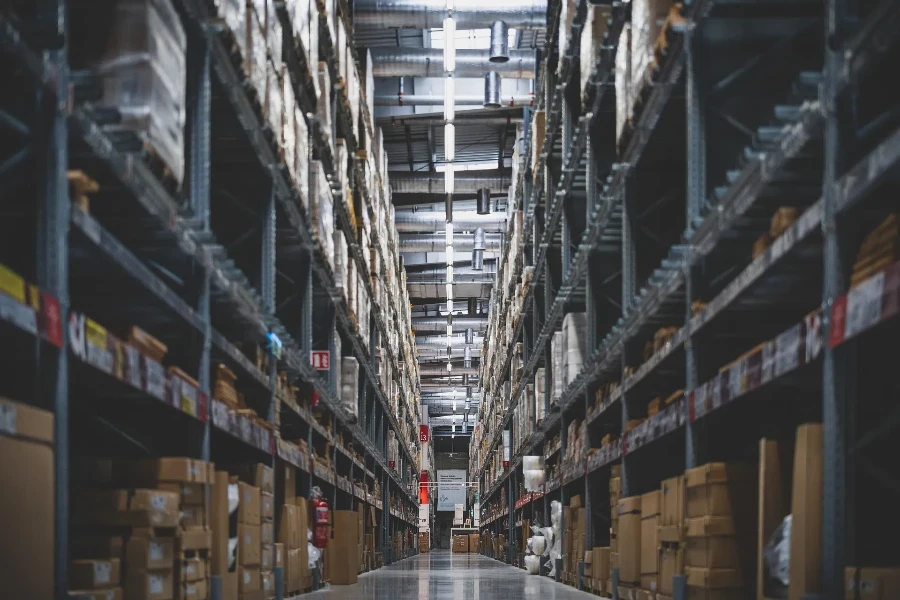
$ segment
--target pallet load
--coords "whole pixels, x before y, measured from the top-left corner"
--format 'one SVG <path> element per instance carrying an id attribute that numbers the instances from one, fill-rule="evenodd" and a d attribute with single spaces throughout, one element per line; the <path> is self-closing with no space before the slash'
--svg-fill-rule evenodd
<path id="1" fill-rule="evenodd" d="M 658 532 L 661 515 L 661 494 L 658 489 L 641 496 L 640 545 L 641 556 L 640 561 L 640 589 L 638 593 L 638 600 L 652 600 L 658 588 L 659 583 Z"/>
<path id="2" fill-rule="evenodd" d="M 618 530 L 617 541 L 618 545 L 619 589 L 619 597 L 628 600 L 636 600 L 637 594 L 641 580 L 641 530 L 642 496 L 633 496 L 620 499 L 618 503 Z"/>
<path id="3" fill-rule="evenodd" d="M 756 509 L 756 474 L 744 465 L 732 465 L 724 463 L 710 463 L 685 472 L 686 499 L 685 503 L 686 527 L 685 571 L 689 599 L 718 599 L 743 598 L 743 590 L 752 585 L 752 575 L 755 571 Z"/>
<path id="4" fill-rule="evenodd" d="M 122 128 L 134 132 L 142 141 L 146 150 L 179 188 L 183 180 L 185 167 L 184 144 L 187 40 L 179 16 L 169 0 L 122 0 L 116 3 L 112 33 L 97 72 L 102 81 L 103 96 L 99 102 L 100 106 L 117 110 L 120 115 Z"/>
<path id="5" fill-rule="evenodd" d="M 586 101 L 590 76 L 597 61 L 600 57 L 603 43 L 607 33 L 612 12 L 611 6 L 588 4 L 586 20 L 581 36 L 580 61 L 581 68 L 580 79 L 580 88 L 582 103 Z"/>
<path id="6" fill-rule="evenodd" d="M 663 481 L 660 490 L 660 502 L 658 535 L 658 567 L 657 600 L 666 600 L 674 595 L 673 580 L 674 575 L 683 575 L 684 567 L 684 509 L 685 495 L 684 476 L 680 475 Z"/>
<path id="7" fill-rule="evenodd" d="M 616 140 L 617 146 L 621 144 L 622 137 L 630 124 L 633 112 L 633 103 L 631 61 L 631 42 L 632 32 L 630 23 L 626 23 L 621 31 L 615 59 L 614 72 L 614 79 L 616 102 Z"/>
<path id="8" fill-rule="evenodd" d="M 631 34 L 630 46 L 631 50 L 631 86 L 633 99 L 639 97 L 646 85 L 651 81 L 653 71 L 657 64 L 655 53 L 656 43 L 663 30 L 672 5 L 671 0 L 634 0 L 632 7 Z"/>

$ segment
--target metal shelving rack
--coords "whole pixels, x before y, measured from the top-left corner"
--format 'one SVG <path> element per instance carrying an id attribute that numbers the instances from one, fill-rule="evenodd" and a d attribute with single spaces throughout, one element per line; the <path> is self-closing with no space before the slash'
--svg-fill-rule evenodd
<path id="1" fill-rule="evenodd" d="M 890 196 L 900 160 L 900 130 L 891 108 L 869 109 L 870 125 L 858 111 L 860 97 L 872 105 L 879 94 L 867 80 L 896 60 L 897 4 L 884 1 L 861 16 L 856 2 L 798 2 L 773 13 L 771 3 L 694 0 L 683 5 L 684 22 L 669 30 L 666 50 L 640 100 L 622 144 L 616 149 L 608 100 L 615 92 L 611 75 L 618 38 L 629 16 L 626 7 L 614 4 L 604 49 L 591 69 L 591 89 L 582 105 L 572 94 L 587 3 L 578 2 L 565 52 L 556 55 L 558 3 L 549 3 L 548 36 L 538 102 L 547 113 L 546 144 L 533 173 L 527 149 L 522 158 L 516 203 L 524 213 L 524 256 L 535 272 L 505 359 L 492 374 L 500 384 L 512 379 L 510 400 L 484 440 L 484 463 L 472 467 L 481 484 L 482 528 L 509 539 L 506 562 L 514 562 L 514 513 L 531 506 L 549 517 L 549 502 L 582 495 L 588 518 L 586 547 L 604 545 L 607 527 L 590 523 L 603 513 L 610 465 L 621 463 L 623 497 L 658 489 L 660 480 L 706 461 L 735 459 L 740 446 L 779 426 L 784 432 L 805 420 L 822 420 L 825 431 L 823 598 L 842 597 L 844 566 L 874 564 L 872 544 L 857 533 L 866 522 L 864 502 L 853 488 L 860 474 L 895 490 L 896 470 L 855 453 L 885 439 L 897 421 L 895 409 L 877 409 L 863 400 L 861 356 L 872 357 L 874 343 L 897 332 L 897 263 L 848 292 L 850 270 L 861 235 L 898 206 Z M 505 432 L 513 430 L 513 413 L 539 366 L 550 372 L 549 341 L 566 312 L 587 311 L 587 346 L 583 368 L 553 407 L 548 389 L 544 398 L 546 414 L 493 482 L 487 467 Z M 724 33 L 722 21 L 742 10 L 748 19 L 764 19 L 783 28 L 757 56 L 742 56 L 725 45 L 711 46 L 710 35 Z M 557 453 L 559 466 L 539 494 L 520 493 L 522 455 Z M 750 257 L 750 247 L 781 203 L 798 207 L 798 219 L 757 256 Z M 614 442 L 565 465 L 567 425 L 582 418 L 587 424 L 586 448 L 599 447 L 603 434 L 615 434 Z M 724 107 L 749 91 L 743 85 L 759 73 L 770 78 L 753 89 L 759 108 L 733 116 Z M 674 337 L 645 357 L 641 351 L 660 326 L 676 326 Z M 673 394 L 674 401 L 640 424 L 648 400 Z M 772 400 L 791 388 L 800 399 L 789 412 Z M 523 343 L 521 374 L 511 373 L 514 344 Z M 856 420 L 877 410 L 881 418 L 861 429 Z M 600 403 L 595 392 L 609 383 L 619 384 Z M 504 255 L 501 269 L 512 268 L 514 286 L 525 265 L 507 265 Z M 653 211 L 661 211 L 663 223 L 646 224 Z M 555 434 L 561 434 L 560 451 L 549 448 Z M 664 156 L 683 146 L 685 153 L 676 159 Z M 510 305 L 491 307 L 507 316 Z M 661 195 L 680 212 L 667 210 Z M 706 120 L 728 127 L 726 134 Z"/>
<path id="2" fill-rule="evenodd" d="M 274 463 L 277 457 L 305 472 L 304 490 L 318 484 L 336 508 L 354 509 L 362 501 L 382 512 L 376 544 L 388 564 L 402 557 L 392 556 L 392 535 L 416 530 L 417 500 L 413 490 L 418 468 L 375 372 L 374 350 L 387 332 L 378 306 L 372 312 L 371 339 L 361 341 L 295 190 L 287 176 L 258 104 L 250 94 L 211 6 L 200 0 L 174 0 L 188 38 L 186 168 L 184 188 L 178 191 L 142 157 L 139 144 L 110 127 L 118 117 L 95 107 L 92 75 L 70 68 L 73 16 L 65 0 L 42 0 L 31 13 L 22 16 L 0 11 L 0 56 L 10 78 L 28 85 L 41 108 L 31 122 L 2 107 L 3 124 L 35 141 L 28 149 L 41 177 L 34 190 L 34 224 L 26 223 L 29 205 L 20 197 L 26 217 L 8 225 L 33 228 L 36 254 L 17 258 L 10 267 L 38 285 L 40 296 L 25 303 L 0 293 L 0 330 L 34 346 L 35 352 L 18 360 L 34 374 L 0 392 L 54 411 L 56 448 L 55 597 L 67 598 L 69 454 L 73 444 L 101 430 L 105 440 L 143 456 L 177 453 L 220 462 L 239 459 Z M 180 383 L 180 397 L 162 368 L 131 352 L 116 357 L 87 333 L 92 320 L 114 332 L 138 324 L 167 343 L 176 361 L 199 385 Z M 352 422 L 340 406 L 334 375 L 338 360 L 324 376 L 310 366 L 310 353 L 334 337 L 335 328 L 360 364 L 359 422 Z M 258 227 L 251 250 L 221 229 L 216 212 L 229 210 L 223 203 L 223 160 L 239 161 L 255 192 L 242 203 Z M 309 119 L 311 157 L 321 159 L 336 182 L 335 165 L 315 119 L 315 101 L 302 88 L 312 76 L 287 35 L 284 50 L 304 114 Z M 211 396 L 211 368 L 221 362 L 238 374 L 239 386 L 267 427 L 236 414 Z M 278 370 L 303 386 L 333 420 L 330 434 L 305 407 L 275 399 Z M 81 167 L 100 183 L 100 199 L 87 211 L 70 203 L 67 171 Z M 277 304 L 283 300 L 276 280 L 286 268 L 296 280 L 302 315 L 298 326 L 286 324 Z M 310 453 L 332 441 L 332 472 L 324 472 L 290 440 L 306 439 Z M 347 237 L 359 269 L 364 267 L 343 202 L 336 196 L 337 221 Z M 268 369 L 260 369 L 238 346 L 248 342 L 267 349 Z M 29 185 L 15 155 L 0 170 L 20 186 Z M 388 430 L 396 433 L 402 453 L 398 466 L 387 464 Z M 329 314 L 330 328 L 322 335 L 312 314 Z M 336 131 L 355 145 L 347 116 Z M 380 499 L 353 482 L 381 485 Z M 355 198 L 367 194 L 356 165 Z M 222 136 L 236 137 L 235 148 L 219 149 Z M 268 339 L 273 335 L 283 343 L 280 351 Z M 6 245 L 0 261 L 13 261 Z M 335 443 L 344 436 L 351 448 Z M 169 427 L 164 440 L 155 434 Z M 78 430 L 89 423 L 91 434 Z"/>

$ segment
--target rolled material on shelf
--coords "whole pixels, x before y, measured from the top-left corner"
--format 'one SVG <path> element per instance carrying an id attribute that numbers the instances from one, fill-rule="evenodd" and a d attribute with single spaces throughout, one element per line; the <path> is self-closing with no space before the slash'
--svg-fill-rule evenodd
<path id="1" fill-rule="evenodd" d="M 568 313 L 563 320 L 563 331 L 565 350 L 563 361 L 564 385 L 568 386 L 578 375 L 581 371 L 583 366 L 586 342 L 585 335 L 587 325 L 586 318 L 586 313 Z"/>
<path id="2" fill-rule="evenodd" d="M 565 388 L 564 375 L 564 364 L 565 346 L 564 333 L 561 331 L 555 332 L 551 340 L 551 351 L 552 371 L 551 378 L 552 382 L 551 395 L 551 404 L 554 405 L 559 401 L 563 394 Z"/>
<path id="3" fill-rule="evenodd" d="M 631 30 L 631 25 L 626 23 L 620 35 L 618 48 L 615 59 L 614 74 L 616 97 L 616 138 L 618 142 L 631 118 L 633 106 L 630 50 Z"/>

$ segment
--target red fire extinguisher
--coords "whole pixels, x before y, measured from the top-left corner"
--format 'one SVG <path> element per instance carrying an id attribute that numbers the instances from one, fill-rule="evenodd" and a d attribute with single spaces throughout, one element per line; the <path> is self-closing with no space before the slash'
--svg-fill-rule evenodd
<path id="1" fill-rule="evenodd" d="M 323 549 L 327 546 L 328 536 L 328 527 L 330 524 L 330 513 L 328 503 L 320 496 L 313 501 L 314 513 L 313 545 L 317 548 Z"/>

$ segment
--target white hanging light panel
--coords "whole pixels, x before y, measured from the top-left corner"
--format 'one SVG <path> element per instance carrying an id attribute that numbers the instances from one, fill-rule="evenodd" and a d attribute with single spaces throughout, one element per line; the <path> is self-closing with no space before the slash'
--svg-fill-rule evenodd
<path id="1" fill-rule="evenodd" d="M 455 117 L 455 79 L 451 76 L 446 76 L 444 83 L 444 117 L 445 121 L 452 122 Z"/>
<path id="2" fill-rule="evenodd" d="M 445 193 L 450 194 L 454 193 L 454 171 L 452 162 L 447 162 L 444 174 L 445 176 Z M 446 147 L 445 150 L 446 153 Z"/>
<path id="3" fill-rule="evenodd" d="M 444 31 L 444 70 L 449 73 L 453 73 L 455 69 L 456 50 L 455 45 L 456 26 L 454 18 L 449 16 L 444 19 L 443 27 Z"/>
<path id="4" fill-rule="evenodd" d="M 444 127 L 444 134 L 445 158 L 448 162 L 452 162 L 455 158 L 455 127 L 453 123 L 446 123 Z"/>

